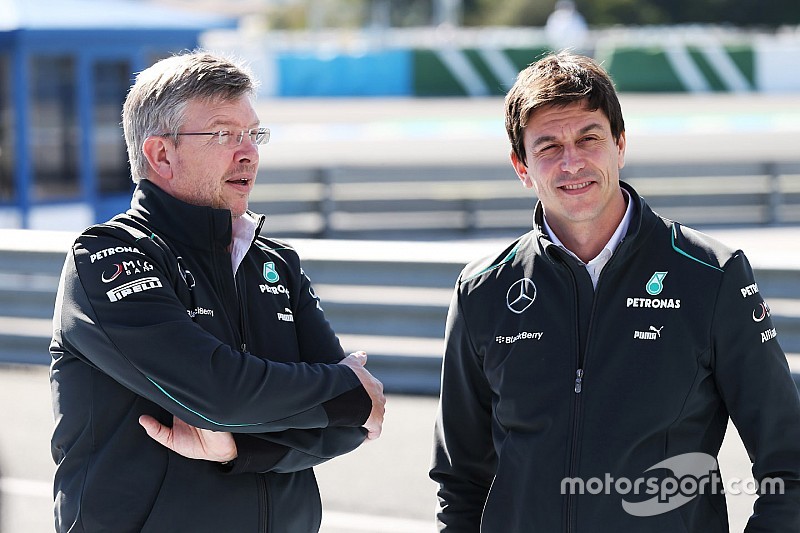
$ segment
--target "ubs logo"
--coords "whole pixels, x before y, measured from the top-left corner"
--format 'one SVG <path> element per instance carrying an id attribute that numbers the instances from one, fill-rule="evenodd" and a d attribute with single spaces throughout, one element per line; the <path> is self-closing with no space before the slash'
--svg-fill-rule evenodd
<path id="1" fill-rule="evenodd" d="M 535 300 L 537 294 L 537 290 L 532 280 L 528 278 L 522 278 L 510 286 L 506 296 L 507 306 L 511 311 L 517 314 L 521 314 L 531 306 Z"/>

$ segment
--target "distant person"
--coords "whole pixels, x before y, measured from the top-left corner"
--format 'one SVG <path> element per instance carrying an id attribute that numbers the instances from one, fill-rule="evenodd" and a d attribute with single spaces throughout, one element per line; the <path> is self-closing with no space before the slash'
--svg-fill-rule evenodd
<path id="1" fill-rule="evenodd" d="M 267 143 L 271 131 L 261 125 L 253 106 L 255 81 L 243 67 L 216 55 L 198 52 L 167 58 L 139 73 L 124 103 L 123 124 L 135 187 L 129 210 L 80 234 L 67 255 L 55 306 L 51 377 L 56 424 L 52 439 L 52 455 L 58 466 L 54 484 L 56 530 L 60 532 L 237 532 L 305 533 L 319 531 L 322 506 L 312 466 L 350 451 L 381 434 L 385 400 L 381 384 L 363 367 L 367 357 L 362 351 L 345 357 L 293 248 L 260 235 L 265 218 L 247 210 L 259 163 L 258 146 Z"/>
<path id="2" fill-rule="evenodd" d="M 586 44 L 588 33 L 588 27 L 584 18 L 577 9 L 573 1 L 569 0 L 557 0 L 554 11 L 548 17 L 545 26 L 545 32 L 548 43 L 554 50 L 570 49 L 581 50 Z"/>
<path id="3" fill-rule="evenodd" d="M 770 315 L 743 251 L 730 249 L 706 235 L 654 213 L 634 188 L 618 179 L 625 160 L 627 141 L 621 107 L 611 79 L 596 62 L 584 56 L 563 53 L 546 57 L 522 71 L 505 99 L 505 122 L 511 146 L 511 162 L 524 187 L 534 189 L 538 198 L 531 231 L 490 257 L 468 264 L 458 279 L 447 322 L 440 404 L 431 477 L 439 484 L 439 531 L 498 533 L 560 532 L 727 533 L 730 528 L 716 459 L 731 417 L 753 462 L 753 478 L 762 488 L 745 531 L 800 531 L 800 400 Z"/>

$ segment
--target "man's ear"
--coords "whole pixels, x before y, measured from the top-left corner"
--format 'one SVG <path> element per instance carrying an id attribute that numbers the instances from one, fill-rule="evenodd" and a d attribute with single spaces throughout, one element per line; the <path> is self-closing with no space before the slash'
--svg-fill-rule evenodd
<path id="1" fill-rule="evenodd" d="M 621 132 L 619 140 L 617 141 L 618 155 L 618 169 L 622 169 L 625 163 L 626 141 L 626 136 L 624 131 Z"/>
<path id="2" fill-rule="evenodd" d="M 512 164 L 518 177 L 521 181 L 524 187 L 529 189 L 533 187 L 533 184 L 530 178 L 528 173 L 528 169 L 524 163 L 518 159 L 516 154 L 512 149 L 510 156 Z"/>
<path id="3" fill-rule="evenodd" d="M 171 179 L 173 174 L 172 163 L 172 159 L 174 155 L 174 146 L 167 138 L 159 136 L 148 136 L 143 143 L 143 153 L 147 160 L 152 171 L 161 178 L 166 180 Z"/>

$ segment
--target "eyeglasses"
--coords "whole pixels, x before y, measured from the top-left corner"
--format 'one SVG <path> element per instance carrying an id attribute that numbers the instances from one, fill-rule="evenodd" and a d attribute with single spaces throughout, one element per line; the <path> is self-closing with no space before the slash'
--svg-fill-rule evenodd
<path id="1" fill-rule="evenodd" d="M 270 138 L 270 132 L 269 128 L 261 127 L 247 130 L 243 130 L 239 132 L 233 132 L 229 130 L 222 130 L 214 132 L 181 132 L 173 134 L 162 134 L 167 136 L 172 135 L 198 136 L 201 135 L 216 137 L 219 145 L 228 145 L 232 143 L 236 145 L 240 145 L 246 135 L 254 145 L 262 145 L 267 144 Z"/>

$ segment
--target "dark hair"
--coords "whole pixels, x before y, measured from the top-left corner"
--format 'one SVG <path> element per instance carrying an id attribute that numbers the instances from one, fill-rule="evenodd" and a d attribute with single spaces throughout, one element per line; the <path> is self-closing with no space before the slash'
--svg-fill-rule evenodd
<path id="1" fill-rule="evenodd" d="M 532 114 L 538 109 L 548 106 L 565 106 L 574 102 L 585 101 L 591 111 L 600 109 L 609 119 L 613 139 L 617 142 L 624 131 L 624 122 L 620 105 L 612 80 L 603 68 L 591 58 L 566 52 L 546 56 L 530 65 L 519 74 L 514 85 L 509 91 L 505 99 L 505 125 L 513 151 L 521 163 L 525 163 L 524 131 Z"/>

